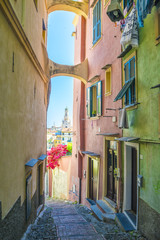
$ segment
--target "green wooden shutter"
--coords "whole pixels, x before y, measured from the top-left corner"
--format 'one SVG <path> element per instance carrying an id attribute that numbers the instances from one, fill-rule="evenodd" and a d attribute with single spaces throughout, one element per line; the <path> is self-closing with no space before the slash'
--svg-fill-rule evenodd
<path id="1" fill-rule="evenodd" d="M 99 81 L 97 84 L 97 115 L 100 116 L 102 115 L 102 81 Z"/>
<path id="2" fill-rule="evenodd" d="M 86 104 L 87 108 L 87 117 L 90 117 L 91 113 L 91 100 L 90 102 L 91 95 L 91 91 L 90 86 L 88 89 L 87 87 L 86 98 L 87 106 Z"/>

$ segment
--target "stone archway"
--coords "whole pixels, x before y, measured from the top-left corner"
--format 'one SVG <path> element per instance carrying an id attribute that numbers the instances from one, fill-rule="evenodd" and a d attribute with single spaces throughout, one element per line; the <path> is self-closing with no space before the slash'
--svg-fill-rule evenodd
<path id="1" fill-rule="evenodd" d="M 47 0 L 47 6 L 48 14 L 52 12 L 57 10 L 61 10 L 73 12 L 79 15 L 81 15 L 85 17 L 86 18 L 87 18 L 88 12 L 88 3 L 86 2 L 82 2 L 70 0 Z"/>
<path id="2" fill-rule="evenodd" d="M 86 60 L 79 64 L 71 66 L 70 65 L 66 65 L 58 64 L 54 62 L 51 60 L 49 60 L 50 76 L 51 78 L 57 76 L 68 76 L 76 78 L 80 80 L 85 84 L 87 83 L 88 73 L 88 59 L 86 59 Z"/>

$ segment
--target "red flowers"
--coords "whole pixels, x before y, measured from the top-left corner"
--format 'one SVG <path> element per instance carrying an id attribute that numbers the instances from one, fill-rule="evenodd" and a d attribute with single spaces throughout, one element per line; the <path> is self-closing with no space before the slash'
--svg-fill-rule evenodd
<path id="1" fill-rule="evenodd" d="M 67 145 L 63 145 L 59 144 L 61 145 L 57 145 L 57 147 L 55 147 L 51 148 L 51 150 L 47 152 L 48 158 L 47 157 L 48 162 L 47 160 L 48 164 L 47 167 L 50 168 L 55 169 L 53 168 L 58 167 L 60 166 L 58 161 L 61 157 L 65 156 L 68 151 L 67 149 Z"/>

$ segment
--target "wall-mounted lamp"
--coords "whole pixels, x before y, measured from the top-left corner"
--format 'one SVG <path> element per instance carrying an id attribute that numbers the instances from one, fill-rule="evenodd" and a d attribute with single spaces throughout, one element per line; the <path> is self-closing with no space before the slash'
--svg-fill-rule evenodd
<path id="1" fill-rule="evenodd" d="M 121 0 L 111 0 L 111 4 L 109 5 L 106 13 L 112 22 L 114 22 L 118 21 L 122 19 L 124 19 L 123 13 L 122 9 L 120 5 Z"/>

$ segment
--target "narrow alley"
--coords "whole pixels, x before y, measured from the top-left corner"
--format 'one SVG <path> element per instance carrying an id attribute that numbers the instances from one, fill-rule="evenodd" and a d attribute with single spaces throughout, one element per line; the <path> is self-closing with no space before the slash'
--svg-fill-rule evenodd
<path id="1" fill-rule="evenodd" d="M 90 209 L 85 206 L 79 204 L 75 204 L 67 201 L 58 200 L 54 200 L 50 199 L 46 203 L 44 211 L 42 212 L 36 220 L 35 223 L 29 226 L 26 232 L 21 240 L 54 240 L 54 239 L 61 240 L 67 240 L 72 239 L 76 240 L 80 239 L 87 240 L 91 239 L 94 240 L 101 240 L 105 239 L 118 240 L 132 240 L 136 239 L 140 240 L 144 240 L 146 239 L 136 232 L 132 232 L 128 233 L 122 232 L 118 226 L 116 225 L 114 221 L 108 222 L 108 223 L 97 220 L 93 215 Z"/>

